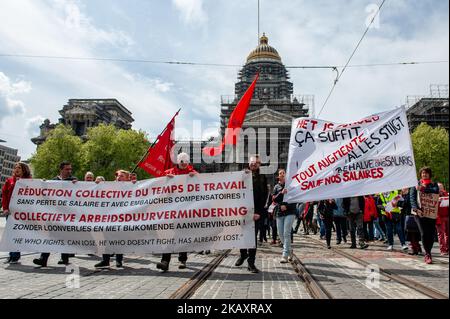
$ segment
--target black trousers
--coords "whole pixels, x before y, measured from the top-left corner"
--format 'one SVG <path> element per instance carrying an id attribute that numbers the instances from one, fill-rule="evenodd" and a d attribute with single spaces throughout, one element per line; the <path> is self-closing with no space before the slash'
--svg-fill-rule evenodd
<path id="1" fill-rule="evenodd" d="M 255 248 L 245 249 L 240 249 L 240 252 L 241 258 L 247 258 L 248 265 L 250 265 L 254 266 L 256 258 L 257 244 L 257 234 L 258 224 L 259 220 L 257 221 L 255 221 Z"/>
<path id="2" fill-rule="evenodd" d="M 427 218 L 423 217 L 425 218 L 418 218 L 420 222 L 419 229 L 421 233 L 422 241 L 425 253 L 427 254 L 431 254 L 431 251 L 435 240 L 436 224 L 436 220 L 434 219 Z"/>
<path id="3" fill-rule="evenodd" d="M 346 217 L 342 216 L 343 217 L 337 216 L 333 218 L 335 219 L 334 220 L 336 228 L 336 233 L 337 241 L 340 242 L 343 238 L 345 241 L 348 233 L 347 228 L 347 221 Z"/>
<path id="4" fill-rule="evenodd" d="M 110 261 L 110 257 L 113 255 L 108 254 L 104 254 L 102 255 L 103 261 L 104 261 L 109 263 Z M 123 254 L 118 254 L 114 255 L 116 256 L 116 262 L 122 262 L 123 260 Z"/>
<path id="5" fill-rule="evenodd" d="M 187 252 L 180 252 L 178 258 L 179 262 L 186 262 L 188 258 L 187 256 Z M 164 262 L 170 263 L 172 253 L 166 253 L 162 255 L 162 257 L 161 261 Z"/>
<path id="6" fill-rule="evenodd" d="M 41 257 L 40 258 L 45 261 L 46 264 L 50 255 L 50 253 L 41 253 Z M 70 254 L 68 254 L 62 253 L 61 256 L 61 260 L 68 262 L 69 260 Z"/>
<path id="7" fill-rule="evenodd" d="M 359 243 L 364 243 L 364 239 L 363 222 L 363 214 L 359 213 L 360 214 L 350 214 L 346 217 L 349 223 L 350 229 L 351 241 L 353 246 L 356 245 L 356 234 L 358 237 Z"/>
<path id="8" fill-rule="evenodd" d="M 325 227 L 325 234 L 327 245 L 328 246 L 330 246 L 332 233 L 333 219 L 329 218 L 325 218 L 324 220 L 323 218 L 323 223 Z"/>

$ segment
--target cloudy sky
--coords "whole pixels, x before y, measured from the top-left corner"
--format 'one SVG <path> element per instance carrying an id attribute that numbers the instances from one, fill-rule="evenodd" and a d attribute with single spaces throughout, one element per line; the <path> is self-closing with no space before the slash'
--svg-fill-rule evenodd
<path id="1" fill-rule="evenodd" d="M 176 124 L 185 139 L 192 130 L 194 120 L 199 122 L 208 135 L 218 131 L 221 95 L 233 95 L 239 67 L 214 67 L 104 61 L 12 57 L 7 55 L 26 55 L 198 62 L 243 65 L 248 54 L 257 44 L 257 0 L 0 0 L 0 139 L 7 140 L 7 146 L 18 148 L 22 158 L 28 158 L 36 149 L 30 138 L 38 135 L 40 125 L 45 117 L 56 123 L 59 117 L 58 110 L 71 98 L 116 98 L 134 114 L 133 128 L 146 131 L 150 137 L 155 137 L 178 108 L 183 108 Z M 286 66 L 329 65 L 344 65 L 364 31 L 375 0 L 261 0 L 261 30 L 269 36 L 269 44 L 276 48 Z M 363 64 L 420 61 L 447 61 L 449 53 L 449 2 L 445 0 L 387 0 L 375 25 L 368 33 L 350 64 Z M 352 68 L 346 70 L 320 117 L 340 123 L 403 105 L 407 95 L 428 95 L 430 84 L 448 84 L 448 63 Z M 316 110 L 320 109 L 332 85 L 335 75 L 331 70 L 290 69 L 295 94 L 314 94 Z"/>

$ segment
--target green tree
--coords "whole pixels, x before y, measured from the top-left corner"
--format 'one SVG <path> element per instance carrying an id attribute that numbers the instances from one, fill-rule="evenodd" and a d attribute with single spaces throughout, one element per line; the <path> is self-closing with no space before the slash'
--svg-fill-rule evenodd
<path id="1" fill-rule="evenodd" d="M 83 166 L 85 171 L 92 171 L 96 176 L 100 175 L 105 177 L 108 180 L 113 180 L 115 171 L 118 169 L 132 170 L 136 164 L 149 147 L 148 142 L 145 137 L 145 133 L 141 131 L 117 129 L 114 125 L 106 125 L 103 124 L 89 129 L 87 134 L 88 140 L 83 146 L 84 151 Z M 142 179 L 150 177 L 144 172 L 137 170 L 138 178 Z"/>
<path id="2" fill-rule="evenodd" d="M 448 189 L 449 181 L 449 133 L 442 127 L 433 128 L 425 123 L 421 123 L 414 131 L 412 135 L 411 135 L 417 171 L 422 167 L 427 166 L 431 168 L 433 172 L 433 179 L 440 182 L 444 183 Z"/>
<path id="3" fill-rule="evenodd" d="M 40 178 L 51 179 L 59 174 L 59 164 L 63 161 L 70 161 L 73 168 L 73 174 L 79 178 L 83 175 L 81 168 L 83 154 L 82 153 L 82 140 L 77 136 L 75 134 L 72 129 L 61 124 L 58 124 L 55 129 L 50 132 L 45 142 L 37 148 L 36 152 L 32 155 L 31 162 L 34 172 L 34 178 Z"/>

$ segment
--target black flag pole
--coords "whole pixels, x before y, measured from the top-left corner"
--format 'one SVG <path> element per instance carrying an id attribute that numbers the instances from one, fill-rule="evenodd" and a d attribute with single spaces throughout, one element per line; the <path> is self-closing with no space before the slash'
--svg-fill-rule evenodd
<path id="1" fill-rule="evenodd" d="M 157 142 L 158 141 L 160 136 L 164 133 L 167 128 L 167 125 L 163 130 L 157 137 L 150 147 L 148 148 L 146 152 L 142 157 L 140 160 L 135 166 L 131 172 L 132 175 L 136 170 L 137 169 L 139 164 L 146 158 L 149 152 Z M 169 122 L 169 123 L 178 115 L 181 110 L 181 107 L 172 118 Z"/>

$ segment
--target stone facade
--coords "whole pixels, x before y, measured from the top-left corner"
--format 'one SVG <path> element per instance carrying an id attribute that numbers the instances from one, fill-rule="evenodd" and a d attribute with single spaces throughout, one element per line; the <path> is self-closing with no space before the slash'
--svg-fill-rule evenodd
<path id="1" fill-rule="evenodd" d="M 94 127 L 102 123 L 107 124 L 112 124 L 121 129 L 130 129 L 133 121 L 132 113 L 126 108 L 116 99 L 70 99 L 66 105 L 59 112 L 62 118 L 59 119 L 59 123 L 71 126 L 77 136 L 84 138 L 86 138 L 87 130 L 90 127 Z M 40 136 L 31 139 L 34 144 L 39 145 L 44 142 L 49 132 L 55 128 L 56 124 L 51 124 L 47 118 L 40 127 Z"/>
<path id="2" fill-rule="evenodd" d="M 18 150 L 2 145 L 0 145 L 0 198 L 1 196 L 1 189 L 3 186 L 7 178 L 11 177 L 12 175 L 15 163 L 20 162 L 20 157 L 16 154 L 18 154 Z"/>

